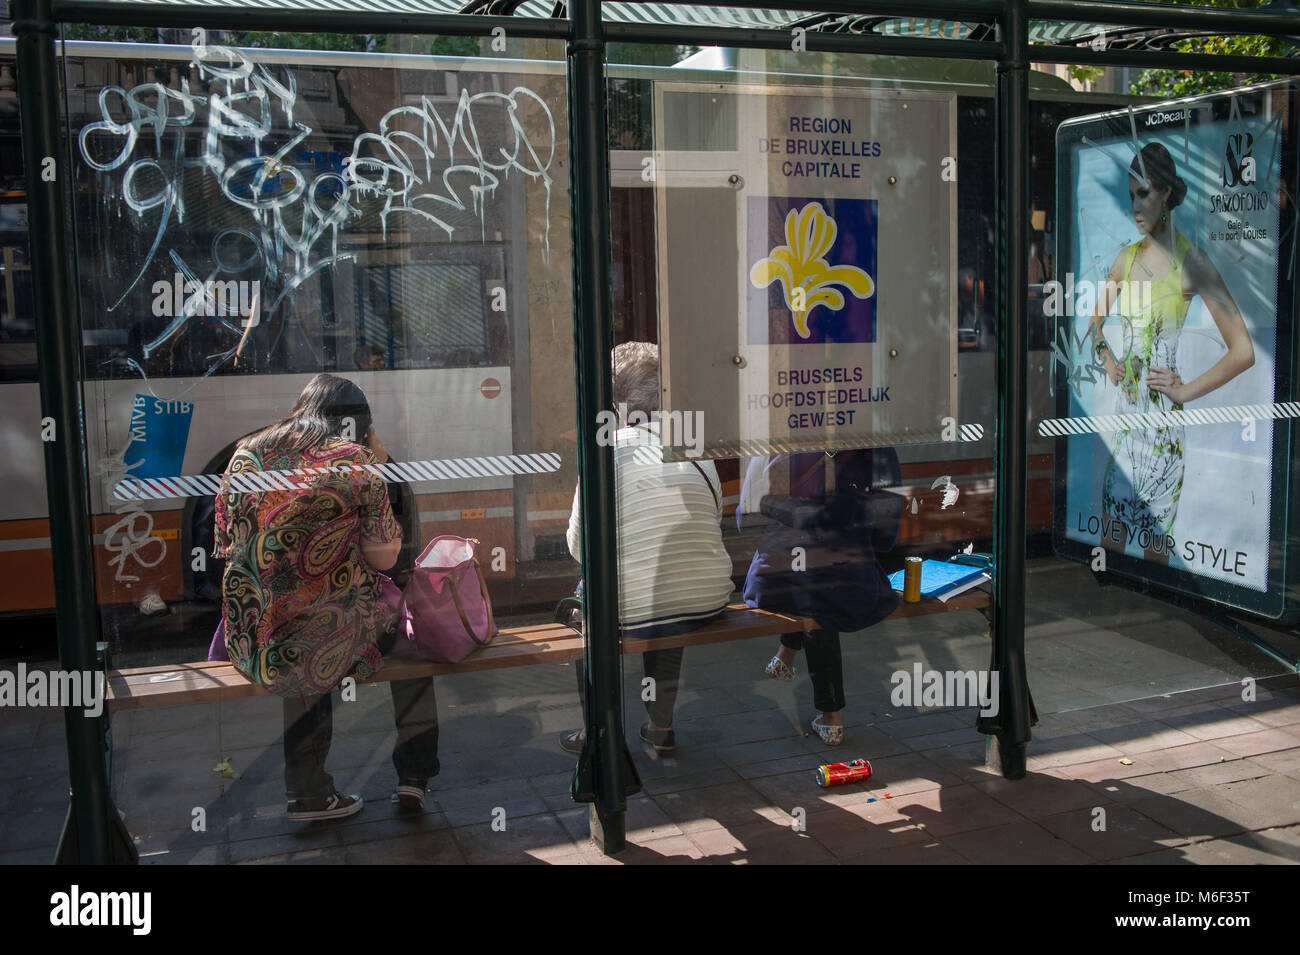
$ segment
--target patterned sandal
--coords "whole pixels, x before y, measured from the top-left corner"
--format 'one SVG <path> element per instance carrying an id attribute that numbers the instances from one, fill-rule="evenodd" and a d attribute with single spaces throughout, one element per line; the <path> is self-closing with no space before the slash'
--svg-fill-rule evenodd
<path id="1" fill-rule="evenodd" d="M 821 722 L 821 717 L 819 716 L 812 721 L 811 725 L 825 744 L 829 746 L 837 746 L 843 744 L 843 725 L 829 725 Z"/>
<path id="2" fill-rule="evenodd" d="M 764 672 L 772 679 L 782 681 L 792 681 L 795 676 L 795 669 L 785 664 L 778 656 L 774 656 L 765 668 Z"/>

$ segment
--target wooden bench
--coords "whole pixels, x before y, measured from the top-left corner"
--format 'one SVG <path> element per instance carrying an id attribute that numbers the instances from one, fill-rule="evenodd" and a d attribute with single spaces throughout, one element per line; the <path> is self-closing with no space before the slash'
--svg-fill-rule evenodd
<path id="1" fill-rule="evenodd" d="M 114 711 L 159 707 L 232 699 L 269 694 L 265 688 L 250 682 L 228 662 L 201 662 L 112 670 L 108 673 L 108 702 Z M 403 657 L 389 657 L 379 671 L 361 682 L 371 683 L 410 678 L 579 660 L 583 654 L 583 636 L 565 625 L 547 623 L 501 630 L 491 643 L 457 664 L 444 664 Z M 731 605 L 721 619 L 700 629 L 675 636 L 650 639 L 623 639 L 621 650 L 626 654 L 673 647 L 702 645 L 778 634 L 815 627 L 809 619 L 749 608 L 743 604 Z M 956 610 L 984 609 L 989 603 L 989 595 L 978 589 L 961 594 L 944 603 L 934 599 L 901 604 L 890 619 Z"/>

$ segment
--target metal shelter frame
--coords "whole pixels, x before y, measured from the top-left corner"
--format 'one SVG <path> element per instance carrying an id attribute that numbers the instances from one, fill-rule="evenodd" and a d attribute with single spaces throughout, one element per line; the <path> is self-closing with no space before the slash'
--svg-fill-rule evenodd
<path id="1" fill-rule="evenodd" d="M 1290 0 L 1247 11 L 1142 2 L 1039 0 L 805 0 L 794 6 L 770 0 L 727 0 L 726 8 L 795 12 L 787 30 L 605 20 L 599 0 L 557 2 L 550 17 L 512 15 L 520 2 L 471 2 L 457 14 L 325 8 L 330 0 L 308 0 L 276 8 L 228 3 L 91 0 L 12 0 L 30 234 L 43 430 L 55 429 L 44 445 L 55 581 L 60 665 L 69 670 L 96 670 L 98 638 L 79 372 L 78 293 L 71 230 L 70 160 L 61 133 L 56 45 L 60 23 L 153 27 L 484 36 L 499 26 L 509 35 L 567 40 L 575 353 L 587 632 L 617 633 L 618 612 L 613 448 L 597 444 L 596 411 L 612 406 L 610 351 L 613 343 L 609 158 L 606 131 L 605 49 L 610 41 L 790 49 L 793 28 L 801 28 L 806 51 L 975 59 L 995 62 L 998 377 L 992 663 L 1002 674 L 998 716 L 979 720 L 1006 777 L 1023 777 L 1032 716 L 1025 666 L 1024 622 L 1028 395 L 1027 279 L 1028 245 L 1028 75 L 1031 62 L 1300 74 L 1300 59 L 1168 52 L 1176 33 L 1145 44 L 1135 28 L 1197 35 L 1242 34 L 1300 37 L 1300 9 Z M 611 640 L 589 640 L 586 657 L 588 743 L 575 774 L 574 791 L 592 791 L 591 831 L 607 854 L 623 849 L 626 791 L 635 781 L 624 739 L 618 646 Z M 105 863 L 136 858 L 108 791 L 103 724 L 70 706 L 65 714 L 72 797 L 58 861 Z M 1030 21 L 1101 25 L 1128 39 L 1100 51 L 1080 46 L 1077 33 L 1055 45 L 1030 42 Z M 964 39 L 889 34 L 876 27 L 899 18 L 930 18 L 966 26 Z M 684 6 L 683 0 L 662 0 L 656 8 Z"/>

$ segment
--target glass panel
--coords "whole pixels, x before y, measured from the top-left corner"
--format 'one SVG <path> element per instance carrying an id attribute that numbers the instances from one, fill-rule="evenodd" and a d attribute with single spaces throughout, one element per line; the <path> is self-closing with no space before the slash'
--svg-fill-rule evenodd
<path id="1" fill-rule="evenodd" d="M 579 577 L 564 540 L 576 477 L 565 85 L 561 47 L 529 40 L 489 59 L 437 38 L 317 38 L 318 50 L 236 48 L 212 33 L 192 46 L 70 44 L 65 61 L 76 183 L 86 405 L 99 602 L 113 667 L 129 671 L 135 698 L 113 708 L 113 791 L 146 861 L 459 861 L 465 858 L 524 861 L 573 852 L 587 825 L 581 807 L 560 819 L 575 759 L 556 745 L 561 730 L 582 724 L 573 676 L 582 641 L 569 629 L 538 630 Z M 414 652 L 406 635 L 391 636 L 404 588 L 411 632 L 461 643 L 456 660 L 472 649 L 457 607 L 478 639 L 489 631 L 477 577 L 482 577 L 501 635 L 430 683 L 376 672 L 380 650 Z M 321 843 L 294 835 L 303 825 L 285 812 L 329 812 L 331 785 L 367 803 Z M 477 562 L 457 571 L 457 605 L 434 568 L 440 559 L 462 564 L 466 550 L 429 551 L 444 534 L 473 540 Z M 279 694 L 212 698 L 202 684 L 222 680 L 246 691 L 249 678 Z M 323 743 L 330 715 L 297 698 L 333 691 L 333 743 Z M 158 693 L 194 683 L 195 695 L 155 706 Z M 417 803 L 430 786 L 423 814 L 389 804 L 394 792 Z M 203 663 L 211 645 L 234 660 L 224 669 Z"/>
<path id="2" fill-rule="evenodd" d="M 1035 320 L 1055 329 L 1051 352 L 1035 352 L 1035 363 L 1048 371 L 1047 386 L 1031 396 L 1031 484 L 1039 501 L 1053 500 L 1050 542 L 1046 520 L 1031 520 L 1028 655 L 1031 684 L 1040 713 L 1129 701 L 1142 711 L 1191 705 L 1202 688 L 1221 705 L 1245 705 L 1242 681 L 1286 672 L 1300 649 L 1277 618 L 1291 615 L 1294 571 L 1289 552 L 1291 467 L 1289 394 L 1293 372 L 1291 238 L 1295 171 L 1288 118 L 1295 107 L 1293 86 L 1284 83 L 1173 103 L 1139 102 L 1110 113 L 1098 102 L 1034 141 L 1034 167 L 1056 166 L 1056 205 L 1046 209 L 1060 273 L 1041 288 Z"/>
<path id="3" fill-rule="evenodd" d="M 656 250 L 654 280 L 625 252 L 614 298 L 623 358 L 616 350 L 615 391 L 624 402 L 617 471 L 624 651 L 646 653 L 625 663 L 627 738 L 646 790 L 629 802 L 628 836 L 662 854 L 743 860 L 760 844 L 788 846 L 789 861 L 831 861 L 907 844 L 924 833 L 912 824 L 894 828 L 885 792 L 924 799 L 983 763 L 983 740 L 973 728 L 979 688 L 989 686 L 982 554 L 990 552 L 995 485 L 992 446 L 994 399 L 992 65 L 712 49 L 668 69 L 610 69 L 629 97 L 638 84 L 653 107 L 654 140 L 612 154 L 617 243 Z M 911 557 L 929 559 L 926 589 L 945 571 L 971 590 L 905 602 L 890 583 Z M 868 759 L 876 777 L 844 788 L 819 789 L 818 765 Z M 922 693 L 921 680 L 926 673 L 971 675 L 970 695 Z M 630 342 L 657 344 L 643 360 Z"/>

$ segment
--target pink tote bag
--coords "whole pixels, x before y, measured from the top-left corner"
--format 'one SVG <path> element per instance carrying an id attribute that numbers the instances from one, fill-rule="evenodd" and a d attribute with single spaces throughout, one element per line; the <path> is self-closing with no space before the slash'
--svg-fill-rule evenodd
<path id="1" fill-rule="evenodd" d="M 419 557 L 404 591 L 397 640 L 407 645 L 404 651 L 440 663 L 458 663 L 478 648 L 487 645 L 497 632 L 487 588 L 475 555 L 477 540 L 443 535 L 432 540 Z"/>

